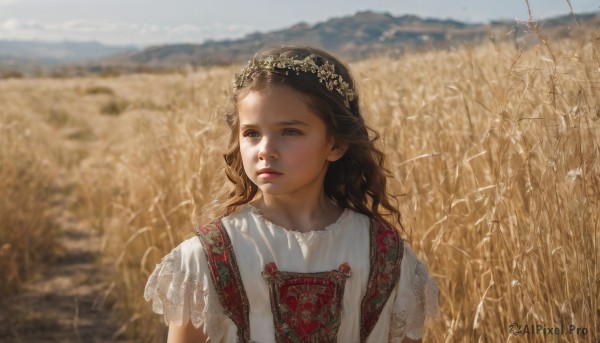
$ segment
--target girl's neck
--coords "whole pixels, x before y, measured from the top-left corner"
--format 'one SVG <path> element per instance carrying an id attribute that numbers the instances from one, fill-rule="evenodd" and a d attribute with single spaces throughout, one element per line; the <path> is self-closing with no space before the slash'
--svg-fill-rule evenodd
<path id="1" fill-rule="evenodd" d="M 338 206 L 323 194 L 319 195 L 318 201 L 310 202 L 300 199 L 288 197 L 276 197 L 263 194 L 261 197 L 249 203 L 260 211 L 262 216 L 271 222 L 277 225 L 294 231 L 303 232 L 307 232 L 322 229 L 331 224 L 336 222 L 344 210 Z"/>

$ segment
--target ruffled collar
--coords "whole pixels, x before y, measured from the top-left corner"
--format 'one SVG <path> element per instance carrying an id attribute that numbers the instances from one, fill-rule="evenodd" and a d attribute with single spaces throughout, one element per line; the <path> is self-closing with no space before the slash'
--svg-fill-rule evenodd
<path id="1" fill-rule="evenodd" d="M 325 227 L 320 229 L 316 229 L 305 232 L 301 232 L 294 230 L 289 229 L 274 223 L 264 217 L 257 208 L 252 205 L 248 204 L 247 205 L 252 215 L 254 216 L 261 222 L 267 226 L 275 230 L 302 236 L 307 237 L 313 236 L 316 234 L 321 234 L 336 231 L 342 227 L 342 223 L 345 219 L 350 213 L 352 211 L 346 208 L 334 223 L 330 224 Z"/>

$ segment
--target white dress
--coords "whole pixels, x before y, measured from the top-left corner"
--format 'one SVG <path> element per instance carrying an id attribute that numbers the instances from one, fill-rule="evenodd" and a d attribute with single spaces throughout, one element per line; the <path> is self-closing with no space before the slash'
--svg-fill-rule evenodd
<path id="1" fill-rule="evenodd" d="M 250 307 L 249 316 L 251 340 L 255 342 L 266 343 L 275 343 L 274 324 L 269 295 L 269 287 L 262 275 L 265 265 L 270 262 L 275 262 L 279 270 L 298 273 L 312 273 L 336 270 L 344 261 L 350 265 L 352 275 L 346 280 L 342 303 L 341 320 L 337 336 L 337 342 L 359 342 L 361 300 L 365 292 L 369 275 L 369 217 L 347 208 L 336 222 L 322 230 L 303 233 L 287 230 L 268 221 L 252 206 L 246 205 L 229 216 L 222 218 L 222 222 L 231 240 Z M 196 328 L 202 327 L 212 342 L 237 342 L 237 327 L 224 312 L 213 285 L 202 243 L 197 236 L 185 241 L 163 258 L 148 280 L 144 296 L 147 301 L 153 300 L 153 311 L 163 315 L 166 324 L 184 325 L 190 320 Z M 418 260 L 408 244 L 404 242 L 404 252 L 401 265 L 401 275 L 368 339 L 367 343 L 400 342 L 405 338 L 418 339 L 422 338 L 425 319 L 438 316 L 437 287 L 423 263 Z"/>

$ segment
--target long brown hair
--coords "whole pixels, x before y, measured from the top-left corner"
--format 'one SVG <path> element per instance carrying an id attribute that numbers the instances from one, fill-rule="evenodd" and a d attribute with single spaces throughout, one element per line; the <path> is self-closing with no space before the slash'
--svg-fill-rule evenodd
<path id="1" fill-rule="evenodd" d="M 234 212 L 238 207 L 251 201 L 257 194 L 258 188 L 248 177 L 244 170 L 239 145 L 239 134 L 238 103 L 250 90 L 260 90 L 274 84 L 285 85 L 303 94 L 309 106 L 324 122 L 329 135 L 337 141 L 348 143 L 348 148 L 342 158 L 329 164 L 324 181 L 324 193 L 339 206 L 359 212 L 390 225 L 393 220 L 403 232 L 397 198 L 387 192 L 387 178 L 391 175 L 384 166 L 385 154 L 374 145 L 380 135 L 366 125 L 359 107 L 359 99 L 353 79 L 347 67 L 336 58 L 324 51 L 310 47 L 300 47 L 282 46 L 259 51 L 254 58 L 261 58 L 269 56 L 280 56 L 297 59 L 302 59 L 313 54 L 318 65 L 333 64 L 335 73 L 341 76 L 355 92 L 354 99 L 346 106 L 344 97 L 334 90 L 328 90 L 315 74 L 287 72 L 283 70 L 263 70 L 245 85 L 233 91 L 225 115 L 225 119 L 230 130 L 230 136 L 227 150 L 223 155 L 226 163 L 225 174 L 231 183 L 222 186 L 220 190 L 221 197 L 216 204 L 217 208 L 214 215 L 223 216 Z M 396 206 L 392 205 L 393 200 Z"/>

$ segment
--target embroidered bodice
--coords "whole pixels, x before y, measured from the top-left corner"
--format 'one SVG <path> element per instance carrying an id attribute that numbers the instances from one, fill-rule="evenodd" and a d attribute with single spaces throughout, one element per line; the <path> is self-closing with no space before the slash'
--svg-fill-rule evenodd
<path id="1" fill-rule="evenodd" d="M 275 342 L 276 318 L 288 316 L 293 312 L 286 307 L 284 312 L 273 306 L 273 289 L 291 276 L 298 278 L 304 275 L 331 275 L 340 282 L 341 287 L 335 288 L 341 297 L 336 326 L 337 342 L 359 342 L 361 325 L 361 301 L 367 292 L 370 267 L 369 218 L 356 212 L 346 209 L 335 223 L 321 230 L 304 233 L 287 230 L 266 220 L 251 206 L 246 206 L 221 220 L 231 242 L 247 298 L 249 309 L 249 327 L 252 341 L 264 343 Z M 167 324 L 183 325 L 191 320 L 195 327 L 203 326 L 206 333 L 215 342 L 237 342 L 237 327 L 225 313 L 212 283 L 204 249 L 199 237 L 193 237 L 177 247 L 163 259 L 149 278 L 144 295 L 147 301 L 152 300 L 154 311 L 163 315 Z M 438 312 L 437 297 L 437 288 L 422 262 L 418 260 L 408 245 L 404 243 L 400 278 L 390 295 L 366 342 L 401 342 L 404 337 L 419 339 L 422 335 L 424 320 Z M 292 288 L 280 288 L 295 294 L 307 286 Z M 330 318 L 335 311 L 324 313 L 325 317 Z"/>

